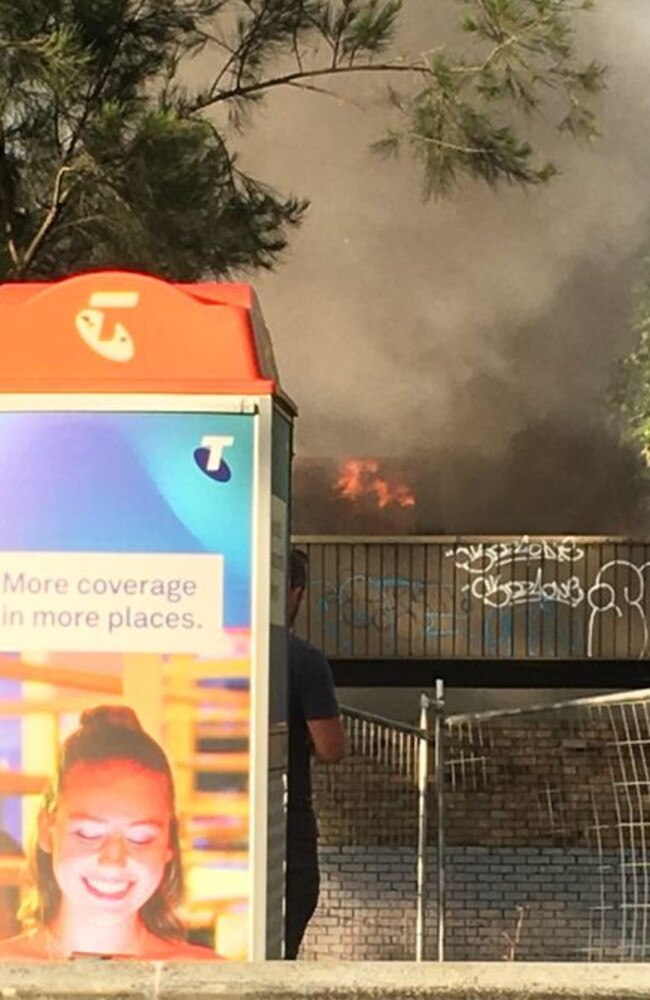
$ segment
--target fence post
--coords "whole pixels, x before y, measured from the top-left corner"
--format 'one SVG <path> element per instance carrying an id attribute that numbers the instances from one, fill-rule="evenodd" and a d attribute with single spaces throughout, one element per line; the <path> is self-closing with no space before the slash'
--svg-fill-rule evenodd
<path id="1" fill-rule="evenodd" d="M 415 945 L 415 962 L 421 962 L 424 958 L 426 911 L 427 852 L 429 752 L 429 722 L 428 713 L 430 701 L 427 695 L 422 693 L 420 699 L 420 710 L 418 752 L 418 772 L 417 776 L 418 794 L 417 856 L 416 879 L 416 895 L 417 899 Z"/>
<path id="2" fill-rule="evenodd" d="M 430 700 L 426 694 L 420 694 L 420 734 L 418 740 L 418 826 L 416 888 L 417 906 L 415 918 L 415 962 L 424 961 L 424 943 L 426 931 L 427 891 L 427 843 L 429 811 L 429 711 Z"/>
<path id="3" fill-rule="evenodd" d="M 436 679 L 434 707 L 435 713 L 434 744 L 434 759 L 437 807 L 437 849 L 436 853 L 437 881 L 437 961 L 442 963 L 445 959 L 445 917 L 446 913 L 445 884 L 445 798 L 444 791 L 445 787 L 444 744 L 444 682 L 440 679 Z"/>

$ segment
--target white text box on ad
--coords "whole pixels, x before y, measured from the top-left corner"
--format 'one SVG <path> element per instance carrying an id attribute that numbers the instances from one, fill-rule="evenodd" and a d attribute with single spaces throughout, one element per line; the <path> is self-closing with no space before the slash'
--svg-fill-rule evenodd
<path id="1" fill-rule="evenodd" d="M 2 552 L 0 556 L 0 649 L 8 652 L 31 651 L 55 651 L 187 653 L 205 656 L 217 655 L 223 646 L 224 559 L 220 554 L 137 553 Z"/>

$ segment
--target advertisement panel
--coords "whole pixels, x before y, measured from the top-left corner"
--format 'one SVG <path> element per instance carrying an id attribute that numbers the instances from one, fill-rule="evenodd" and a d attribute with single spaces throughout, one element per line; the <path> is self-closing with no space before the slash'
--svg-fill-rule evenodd
<path id="1" fill-rule="evenodd" d="M 249 876 L 250 705 L 253 565 L 255 415 L 248 413 L 130 411 L 115 397 L 108 412 L 66 408 L 63 395 L 50 410 L 0 411 L 0 838 L 0 956 L 23 960 L 53 960 L 78 954 L 193 960 L 248 957 L 250 895 Z M 12 858 L 29 871 L 24 881 L 12 878 Z"/>

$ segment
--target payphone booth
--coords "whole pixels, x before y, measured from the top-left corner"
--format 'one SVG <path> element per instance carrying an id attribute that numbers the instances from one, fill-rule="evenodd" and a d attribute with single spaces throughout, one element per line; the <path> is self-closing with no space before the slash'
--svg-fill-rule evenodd
<path id="1" fill-rule="evenodd" d="M 47 956 L 117 953 L 133 957 L 176 957 L 164 940 L 166 914 L 150 915 L 166 893 L 163 909 L 179 894 L 177 833 L 186 891 L 177 912 L 195 946 L 213 949 L 227 959 L 255 960 L 282 956 L 286 648 L 285 649 L 286 552 L 293 405 L 281 392 L 269 336 L 250 286 L 232 284 L 173 285 L 151 276 L 116 272 L 89 273 L 51 284 L 0 285 L 0 913 L 2 936 L 22 930 L 13 903 L 32 899 L 34 955 L 44 946 L 42 912 L 66 911 L 66 940 L 57 940 L 56 923 L 48 927 Z M 116 729 L 136 728 L 128 708 L 161 752 L 162 766 L 140 758 L 140 749 L 122 751 Z M 148 949 L 102 941 L 102 929 L 118 914 L 141 930 L 143 912 Z M 73 762 L 44 810 L 43 797 L 61 746 Z M 51 884 L 34 886 L 24 871 L 36 844 Z M 98 751 L 87 726 L 108 726 L 110 749 Z M 175 802 L 159 775 L 166 758 L 174 778 Z"/>

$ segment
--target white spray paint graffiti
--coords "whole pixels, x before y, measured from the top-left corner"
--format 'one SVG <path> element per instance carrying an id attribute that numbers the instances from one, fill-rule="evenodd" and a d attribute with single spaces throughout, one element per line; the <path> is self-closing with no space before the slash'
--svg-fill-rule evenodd
<path id="1" fill-rule="evenodd" d="M 471 595 L 486 605 L 496 609 L 532 603 L 553 603 L 562 604 L 572 608 L 578 607 L 584 600 L 585 594 L 580 579 L 575 575 L 565 582 L 543 580 L 543 570 L 538 568 L 533 579 L 525 580 L 502 580 L 500 575 L 486 574 L 479 575 L 463 587 L 463 591 L 469 590 Z"/>
<path id="2" fill-rule="evenodd" d="M 594 653 L 597 616 L 612 612 L 619 620 L 635 611 L 637 626 L 641 628 L 642 642 L 639 659 L 644 658 L 647 652 L 649 635 L 645 604 L 646 586 L 646 572 L 650 566 L 648 561 L 640 566 L 623 559 L 609 561 L 600 568 L 594 582 L 588 593 L 588 600 L 591 610 L 588 623 L 587 654 L 591 658 Z M 619 573 L 624 567 L 628 574 L 626 583 L 621 587 L 617 578 Z M 628 621 L 625 626 L 628 633 L 634 624 Z M 609 576 L 613 577 L 614 583 L 610 581 Z M 631 581 L 635 586 L 630 586 Z"/>
<path id="3" fill-rule="evenodd" d="M 573 575 L 565 581 L 544 580 L 544 567 L 548 564 L 567 564 L 571 567 L 585 558 L 585 549 L 570 538 L 554 541 L 542 539 L 530 540 L 528 536 L 523 536 L 520 540 L 487 544 L 479 543 L 447 549 L 445 556 L 455 559 L 455 567 L 470 574 L 470 580 L 462 589 L 487 606 L 497 609 L 533 603 L 554 603 L 576 608 L 584 601 L 585 592 L 579 576 Z M 503 571 L 513 572 L 515 566 L 528 566 L 532 563 L 542 563 L 531 579 L 503 578 Z"/>
<path id="4" fill-rule="evenodd" d="M 621 659 L 644 658 L 650 651 L 648 569 L 648 547 L 636 546 L 636 559 L 630 544 L 594 541 L 577 542 L 575 538 L 531 539 L 525 536 L 520 539 L 452 545 L 433 542 L 409 551 L 392 543 L 373 545 L 360 573 L 346 558 L 336 556 L 344 572 L 310 581 L 316 641 L 327 641 L 329 655 L 425 656 L 520 657 Z M 601 563 L 611 553 L 620 557 Z M 382 571 L 386 563 L 392 571 Z"/>
<path id="5" fill-rule="evenodd" d="M 541 539 L 530 540 L 529 536 L 523 536 L 520 540 L 487 544 L 477 543 L 448 549 L 444 555 L 455 559 L 456 568 L 466 571 L 471 574 L 489 574 L 502 567 L 510 567 L 517 563 L 527 563 L 540 561 L 572 564 L 585 558 L 585 549 L 570 538 L 565 538 L 559 541 L 553 541 Z"/>
<path id="6" fill-rule="evenodd" d="M 647 654 L 650 637 L 646 612 L 646 572 L 650 566 L 648 562 L 638 565 L 626 559 L 614 559 L 601 566 L 592 585 L 575 574 L 564 580 L 544 579 L 544 570 L 548 564 L 572 566 L 585 559 L 585 548 L 568 537 L 558 541 L 539 539 L 532 541 L 524 535 L 520 540 L 487 544 L 479 543 L 447 549 L 445 556 L 454 559 L 456 568 L 465 571 L 471 578 L 461 589 L 491 609 L 501 609 L 529 604 L 556 604 L 576 609 L 586 602 L 590 610 L 587 626 L 587 657 L 592 658 L 596 653 L 599 617 L 609 613 L 625 622 L 628 645 L 631 635 L 640 635 L 641 642 L 637 644 L 639 659 Z M 530 563 L 542 563 L 531 578 L 523 579 L 511 578 L 515 565 L 530 567 Z"/>

